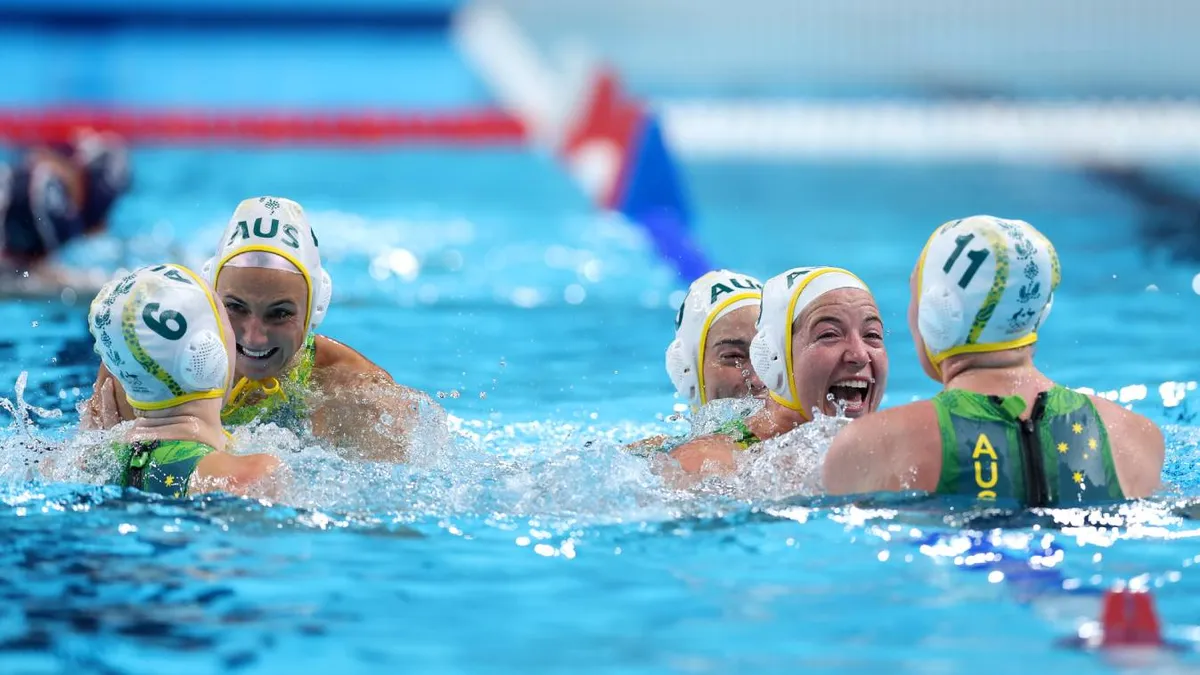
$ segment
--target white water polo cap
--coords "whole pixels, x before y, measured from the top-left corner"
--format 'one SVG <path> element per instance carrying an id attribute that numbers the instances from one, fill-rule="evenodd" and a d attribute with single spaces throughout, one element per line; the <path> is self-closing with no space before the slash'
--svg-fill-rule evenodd
<path id="1" fill-rule="evenodd" d="M 717 321 L 735 310 L 746 307 L 757 307 L 761 304 L 762 284 L 757 278 L 723 269 L 706 273 L 692 283 L 677 313 L 675 338 L 668 347 L 666 353 L 666 368 L 679 396 L 688 400 L 693 407 L 700 407 L 708 402 L 705 390 L 703 367 L 708 332 Z"/>
<path id="2" fill-rule="evenodd" d="M 818 401 L 801 402 L 796 391 L 793 370 L 792 328 L 795 321 L 816 299 L 829 292 L 841 289 L 856 289 L 870 292 L 866 284 L 848 270 L 832 267 L 797 267 L 769 279 L 764 286 L 762 304 L 757 333 L 751 347 L 750 356 L 755 371 L 770 391 L 770 396 L 778 403 L 808 416 L 803 403 L 813 406 L 820 405 Z"/>
<path id="3" fill-rule="evenodd" d="M 203 270 L 204 275 L 216 289 L 221 272 L 228 267 L 259 267 L 296 272 L 304 277 L 308 290 L 308 300 L 305 321 L 305 333 L 315 330 L 321 323 L 329 307 L 332 296 L 332 281 L 323 268 L 317 238 L 302 208 L 297 202 L 284 198 L 264 196 L 244 200 L 238 205 L 221 238 L 216 255 L 205 264 Z"/>
<path id="4" fill-rule="evenodd" d="M 185 267 L 169 264 L 141 268 L 104 286 L 90 306 L 88 325 L 104 365 L 123 386 L 130 406 L 142 410 L 159 410 L 197 399 L 222 398 L 229 383 L 231 371 L 218 308 L 212 291 L 200 277 Z"/>
<path id="5" fill-rule="evenodd" d="M 931 362 L 936 366 L 950 356 L 966 353 L 994 352 L 1026 346 L 1036 342 L 1039 327 L 1049 313 L 1061 273 L 1058 257 L 1050 241 L 1027 222 L 984 216 L 974 216 L 942 224 L 933 234 L 923 250 L 917 266 L 918 328 Z"/>

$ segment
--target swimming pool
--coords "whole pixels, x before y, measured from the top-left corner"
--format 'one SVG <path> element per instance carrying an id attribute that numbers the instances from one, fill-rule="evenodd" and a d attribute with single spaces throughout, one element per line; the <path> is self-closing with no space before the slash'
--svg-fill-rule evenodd
<path id="1" fill-rule="evenodd" d="M 31 468 L 74 432 L 74 406 L 90 387 L 97 363 L 84 324 L 85 306 L 57 301 L 0 304 L 0 394 L 28 371 L 27 402 L 66 413 L 30 433 L 14 425 L 0 435 L 0 669 L 4 672 L 438 672 L 836 672 L 1007 673 L 1024 664 L 1081 671 L 1113 668 L 1103 657 L 1057 646 L 1097 615 L 1096 591 L 1119 581 L 1153 587 L 1168 634 L 1190 652 L 1158 656 L 1160 665 L 1196 665 L 1197 618 L 1196 496 L 1200 495 L 1197 370 L 1195 267 L 1146 247 L 1139 234 L 1143 208 L 1076 173 L 1042 167 L 698 163 L 684 168 L 700 216 L 695 235 L 714 263 L 765 277 L 798 263 L 847 265 L 872 285 L 884 313 L 893 368 L 885 406 L 935 392 L 916 366 L 904 319 L 908 273 L 931 227 L 951 218 L 982 212 L 1029 220 L 1054 239 L 1063 263 L 1063 285 L 1038 350 L 1045 372 L 1069 385 L 1109 392 L 1167 426 L 1170 495 L 1154 503 L 1110 510 L 1013 514 L 964 511 L 951 502 L 881 500 L 852 505 L 784 494 L 748 500 L 745 489 L 683 494 L 664 489 L 644 459 L 620 452 L 617 443 L 682 429 L 662 363 L 680 287 L 637 228 L 596 214 L 552 158 L 519 149 L 260 149 L 172 147 L 136 151 L 137 188 L 114 217 L 114 236 L 75 248 L 69 258 L 110 269 L 175 256 L 199 266 L 235 203 L 249 194 L 279 193 L 300 199 L 318 229 L 335 283 L 335 304 L 321 330 L 360 349 L 406 384 L 431 392 L 451 415 L 452 440 L 428 438 L 408 466 L 352 465 L 270 429 L 239 437 L 249 446 L 281 454 L 301 477 L 287 508 L 221 498 L 170 501 L 125 494 L 111 487 L 30 481 Z M 114 38 L 96 81 L 80 63 L 94 53 L 64 38 L 45 51 L 80 50 L 53 82 L 26 71 L 1 102 L 27 105 L 72 100 L 158 105 L 198 99 L 220 109 L 261 103 L 258 74 L 291 67 L 302 51 L 290 44 L 262 64 L 247 63 L 226 88 L 204 84 L 230 65 L 186 38 L 129 32 Z M 369 45 L 383 61 L 311 91 L 283 87 L 286 104 L 462 106 L 483 95 L 439 40 Z M 195 89 L 153 77 L 152 58 L 191 72 Z M 6 55 L 39 53 L 46 42 L 6 34 Z M 308 46 L 348 59 L 361 44 L 331 38 Z M 244 55 L 253 34 L 228 38 L 226 55 Z M 393 86 L 407 77 L 430 82 L 429 88 Z M 1195 166 L 1169 168 L 1186 179 L 1200 176 Z"/>
<path id="2" fill-rule="evenodd" d="M 331 258 L 337 299 L 323 330 L 363 350 L 404 382 L 441 395 L 459 440 L 450 446 L 433 442 L 406 467 L 352 465 L 267 433 L 250 440 L 282 454 L 307 479 L 294 496 L 298 509 L 216 498 L 173 502 L 121 494 L 113 488 L 26 482 L 21 432 L 8 430 L 3 476 L 0 660 L 5 672 L 55 672 L 65 664 L 95 672 L 319 671 L 521 672 L 544 671 L 714 672 L 800 669 L 1009 672 L 1018 663 L 1093 669 L 1103 660 L 1055 646 L 1098 611 L 1093 590 L 1120 579 L 1153 586 L 1171 637 L 1196 644 L 1194 527 L 1178 500 L 1111 511 L 983 518 L 920 504 L 823 505 L 800 498 L 747 501 L 736 496 L 676 494 L 661 487 L 643 459 L 621 453 L 614 443 L 681 427 L 665 419 L 675 404 L 661 366 L 677 284 L 636 229 L 595 215 L 550 160 L 520 151 L 139 150 L 139 191 L 121 206 L 116 235 L 131 244 L 90 243 L 70 255 L 112 265 L 137 264 L 170 249 L 199 260 L 243 191 L 302 195 Z M 888 406 L 934 390 L 915 368 L 903 320 L 907 273 L 927 230 L 944 219 L 974 211 L 1026 217 L 1056 240 L 1065 279 L 1038 353 L 1047 371 L 1069 384 L 1104 391 L 1144 384 L 1146 397 L 1131 404 L 1169 426 L 1169 473 L 1184 495 L 1196 495 L 1197 428 L 1185 415 L 1198 396 L 1181 385 L 1184 403 L 1165 408 L 1159 385 L 1194 380 L 1200 348 L 1177 337 L 1197 301 L 1187 266 L 1147 262 L 1135 243 L 1136 209 L 1066 173 L 1030 168 L 862 166 L 842 167 L 691 165 L 688 178 L 702 214 L 696 234 L 716 261 L 765 276 L 792 264 L 848 264 L 877 289 L 894 364 Z M 65 425 L 37 432 L 52 441 L 70 432 L 73 406 L 95 373 L 81 307 L 55 302 L 4 305 L 8 336 L 1 382 L 29 371 L 28 402 L 67 411 Z M 1004 564 L 967 557 L 969 533 L 995 536 Z M 224 169 L 233 164 L 255 183 L 249 188 Z"/>

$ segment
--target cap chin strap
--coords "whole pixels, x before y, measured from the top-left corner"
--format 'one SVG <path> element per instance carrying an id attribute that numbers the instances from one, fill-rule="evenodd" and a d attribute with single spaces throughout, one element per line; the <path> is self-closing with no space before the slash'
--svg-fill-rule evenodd
<path id="1" fill-rule="evenodd" d="M 771 399 L 780 405 L 790 410 L 792 410 L 800 414 L 805 421 L 811 421 L 810 417 L 804 410 L 800 404 L 792 402 L 770 390 L 769 395 Z"/>
<path id="2" fill-rule="evenodd" d="M 926 352 L 939 375 L 943 376 L 939 365 L 950 357 L 966 354 L 992 353 L 1017 349 L 1037 343 L 1038 333 L 1034 332 L 1012 340 L 996 343 L 982 343 L 962 345 L 934 354 L 926 347 Z"/>
<path id="3" fill-rule="evenodd" d="M 243 408 L 252 394 L 256 392 L 261 392 L 263 396 L 268 398 L 278 393 L 286 401 L 288 396 L 283 390 L 278 379 L 274 377 L 269 377 L 262 380 L 251 380 L 242 376 L 234 387 L 229 396 L 229 402 L 223 411 L 224 415 Z"/>

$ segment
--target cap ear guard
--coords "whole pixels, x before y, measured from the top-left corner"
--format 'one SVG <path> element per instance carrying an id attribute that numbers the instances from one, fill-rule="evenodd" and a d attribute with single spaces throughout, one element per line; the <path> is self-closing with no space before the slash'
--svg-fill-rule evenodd
<path id="1" fill-rule="evenodd" d="M 771 343 L 770 337 L 760 330 L 752 341 L 750 347 L 750 360 L 755 372 L 767 388 L 775 394 L 786 399 L 791 398 L 787 380 L 788 376 L 785 359 Z"/>
<path id="2" fill-rule="evenodd" d="M 215 256 L 207 259 L 202 265 L 200 273 L 203 279 L 211 285 L 215 284 L 215 266 L 217 262 L 217 257 Z"/>
<path id="3" fill-rule="evenodd" d="M 698 404 L 700 399 L 698 376 L 694 369 L 694 359 L 689 359 L 680 340 L 676 338 L 669 346 L 666 352 L 666 368 L 669 376 L 678 394 L 693 404 Z"/>
<path id="4" fill-rule="evenodd" d="M 176 357 L 177 362 L 174 372 L 181 385 L 193 391 L 216 390 L 223 390 L 228 386 L 229 369 L 228 356 L 225 346 L 218 335 L 210 330 L 201 330 L 192 337 L 186 347 L 180 350 Z"/>
<path id="5" fill-rule="evenodd" d="M 1047 300 L 1047 302 L 1034 326 L 1034 331 L 1040 330 L 1042 324 L 1050 314 L 1054 301 L 1054 295 L 1052 291 Z"/>
<path id="6" fill-rule="evenodd" d="M 313 308 L 311 313 L 310 332 L 315 331 L 324 319 L 331 304 L 332 298 L 332 281 L 330 275 L 322 267 L 318 283 L 318 287 L 314 289 L 313 298 Z"/>
<path id="7" fill-rule="evenodd" d="M 962 343 L 967 337 L 965 333 L 969 328 L 969 323 L 965 321 L 963 305 L 960 296 L 939 283 L 933 283 L 922 293 L 918 308 L 918 328 L 922 338 L 931 353 L 935 355 Z"/>

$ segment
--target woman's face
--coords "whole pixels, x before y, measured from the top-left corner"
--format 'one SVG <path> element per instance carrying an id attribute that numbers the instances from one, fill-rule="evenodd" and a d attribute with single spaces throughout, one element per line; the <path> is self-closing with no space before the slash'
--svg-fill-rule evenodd
<path id="1" fill-rule="evenodd" d="M 765 387 L 751 365 L 749 354 L 750 345 L 755 335 L 759 308 L 753 305 L 734 310 L 715 321 L 707 333 L 702 364 L 707 401 L 728 398 L 740 398 L 748 396 L 761 396 L 765 391 Z"/>
<path id="2" fill-rule="evenodd" d="M 265 268 L 226 267 L 219 274 L 217 293 L 228 315 L 236 340 L 236 375 L 252 380 L 260 380 L 272 377 L 281 377 L 292 358 L 303 344 L 305 337 L 305 320 L 307 308 L 308 288 L 303 276 L 297 273 Z"/>
<path id="3" fill-rule="evenodd" d="M 883 327 L 874 298 L 866 291 L 858 289 L 840 289 L 822 295 L 803 311 L 793 324 L 793 375 L 797 394 L 806 412 L 815 406 L 827 415 L 834 415 L 838 405 L 844 406 L 843 415 L 854 419 L 877 409 L 885 389 L 888 370 L 888 357 L 883 341 Z"/>

